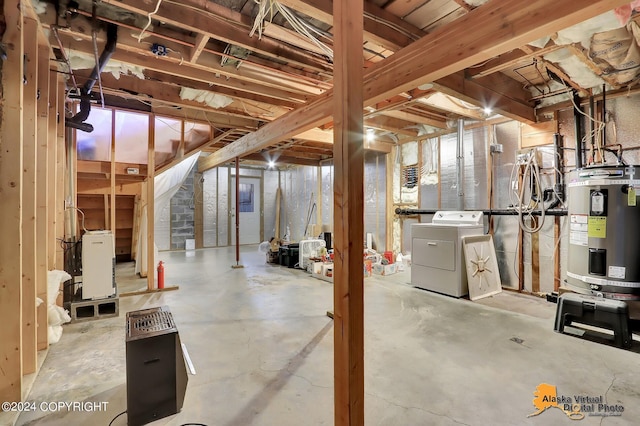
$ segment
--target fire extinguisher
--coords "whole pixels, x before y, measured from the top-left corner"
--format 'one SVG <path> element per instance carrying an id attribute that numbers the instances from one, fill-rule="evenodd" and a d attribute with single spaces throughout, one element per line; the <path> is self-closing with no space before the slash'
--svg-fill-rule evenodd
<path id="1" fill-rule="evenodd" d="M 160 261 L 157 268 L 158 289 L 163 289 L 164 287 L 164 265 L 162 261 Z"/>

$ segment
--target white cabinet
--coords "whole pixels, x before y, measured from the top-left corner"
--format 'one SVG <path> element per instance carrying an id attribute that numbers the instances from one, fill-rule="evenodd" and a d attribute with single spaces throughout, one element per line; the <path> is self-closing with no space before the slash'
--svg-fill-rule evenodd
<path id="1" fill-rule="evenodd" d="M 82 236 L 82 300 L 102 299 L 115 295 L 116 291 L 115 278 L 115 246 L 113 234 L 109 231 L 89 231 Z"/>

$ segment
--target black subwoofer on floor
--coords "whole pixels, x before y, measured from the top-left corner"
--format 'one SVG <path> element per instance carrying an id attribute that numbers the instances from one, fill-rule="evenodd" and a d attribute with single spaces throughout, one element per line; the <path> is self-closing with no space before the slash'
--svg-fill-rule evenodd
<path id="1" fill-rule="evenodd" d="M 128 312 L 126 316 L 127 331 L 126 340 L 127 411 L 128 425 L 133 426 L 143 425 L 159 419 L 179 412 L 183 405 L 188 378 L 179 335 L 169 308 L 164 306 L 137 311 Z"/>

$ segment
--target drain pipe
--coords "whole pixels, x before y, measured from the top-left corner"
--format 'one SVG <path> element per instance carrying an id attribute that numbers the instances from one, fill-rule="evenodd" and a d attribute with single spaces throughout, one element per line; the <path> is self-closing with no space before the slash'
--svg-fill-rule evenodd
<path id="1" fill-rule="evenodd" d="M 575 163 L 576 169 L 581 169 L 583 166 L 582 156 L 583 152 L 582 139 L 583 134 L 582 125 L 582 109 L 580 105 L 580 99 L 577 93 L 578 92 L 574 92 L 574 110 L 575 132 L 576 143 L 575 150 Z"/>
<path id="2" fill-rule="evenodd" d="M 464 119 L 458 119 L 457 135 L 456 156 L 456 175 L 457 201 L 457 207 L 460 211 L 464 210 L 464 197 L 463 184 L 464 154 L 463 146 L 464 134 Z"/>
<path id="3" fill-rule="evenodd" d="M 67 127 L 75 128 L 87 132 L 93 132 L 93 125 L 84 122 L 89 116 L 91 109 L 91 91 L 103 69 L 115 51 L 117 40 L 117 25 L 110 23 L 107 27 L 107 42 L 103 51 L 84 86 L 80 90 L 80 111 L 74 116 L 64 121 Z"/>

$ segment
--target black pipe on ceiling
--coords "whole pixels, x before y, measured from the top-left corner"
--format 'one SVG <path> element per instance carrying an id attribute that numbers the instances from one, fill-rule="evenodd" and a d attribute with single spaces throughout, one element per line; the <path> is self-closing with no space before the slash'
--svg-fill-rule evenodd
<path id="1" fill-rule="evenodd" d="M 100 74 L 115 51 L 117 42 L 117 32 L 118 28 L 116 24 L 111 23 L 107 25 L 107 41 L 104 49 L 96 65 L 93 69 L 89 78 L 80 90 L 80 111 L 74 116 L 65 121 L 66 126 L 78 129 L 87 132 L 93 132 L 93 125 L 84 122 L 89 116 L 91 109 L 91 92 Z"/>
<path id="2" fill-rule="evenodd" d="M 581 107 L 580 98 L 577 92 L 574 92 L 574 110 L 575 132 L 576 144 L 575 153 L 576 169 L 581 169 L 583 166 L 583 158 L 582 158 L 584 149 L 582 140 L 583 138 L 583 133 L 582 118 L 583 112 Z"/>

